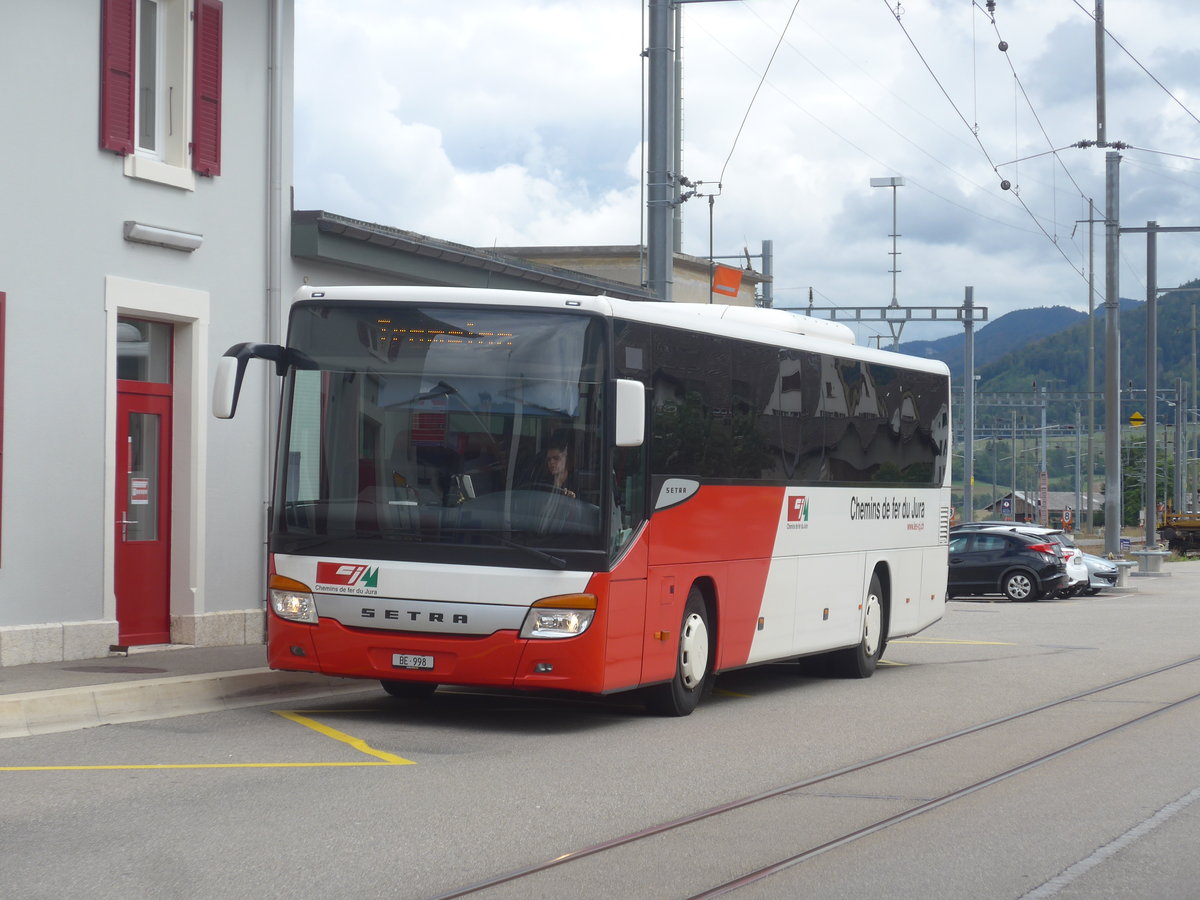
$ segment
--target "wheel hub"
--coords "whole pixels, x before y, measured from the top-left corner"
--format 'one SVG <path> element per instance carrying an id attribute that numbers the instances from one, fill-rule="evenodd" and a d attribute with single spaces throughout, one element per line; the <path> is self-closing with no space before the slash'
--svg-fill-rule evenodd
<path id="1" fill-rule="evenodd" d="M 684 686 L 690 690 L 695 689 L 703 679 L 706 673 L 709 648 L 709 638 L 705 622 L 700 615 L 693 613 L 684 620 L 680 645 L 680 675 Z"/>
<path id="2" fill-rule="evenodd" d="M 874 656 L 878 650 L 882 631 L 882 607 L 878 595 L 870 592 L 866 599 L 864 635 L 864 651 L 868 657 Z"/>

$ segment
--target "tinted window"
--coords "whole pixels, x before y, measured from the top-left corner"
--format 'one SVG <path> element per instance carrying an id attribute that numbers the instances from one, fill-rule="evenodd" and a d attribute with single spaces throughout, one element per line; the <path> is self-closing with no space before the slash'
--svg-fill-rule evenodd
<path id="1" fill-rule="evenodd" d="M 1009 540 L 1002 536 L 998 535 L 978 534 L 975 538 L 974 550 L 981 552 L 993 552 L 1006 550 L 1010 544 Z"/>
<path id="2" fill-rule="evenodd" d="M 616 329 L 616 367 L 626 377 L 649 378 L 653 394 L 653 470 L 656 474 L 775 483 L 906 484 L 941 485 L 948 462 L 948 381 L 941 376 L 838 356 L 730 340 L 668 328 L 619 323 Z"/>
<path id="3" fill-rule="evenodd" d="M 733 454 L 731 360 L 733 345 L 716 337 L 666 328 L 655 328 L 653 338 L 654 367 L 652 376 L 653 420 L 653 468 L 656 473 L 721 479 L 731 477 Z"/>

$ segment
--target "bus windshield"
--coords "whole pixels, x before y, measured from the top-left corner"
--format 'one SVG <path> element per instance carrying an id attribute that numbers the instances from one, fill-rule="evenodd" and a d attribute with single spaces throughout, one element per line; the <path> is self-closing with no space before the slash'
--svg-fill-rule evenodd
<path id="1" fill-rule="evenodd" d="M 577 313 L 429 305 L 364 304 L 298 304 L 293 309 L 288 345 L 303 363 L 290 371 L 285 390 L 273 539 L 275 551 L 333 553 L 331 543 L 369 541 L 373 558 L 424 558 L 433 547 L 451 548 L 462 562 L 472 561 L 463 548 L 481 548 L 479 560 L 518 548 L 556 562 L 555 552 L 604 550 L 603 469 L 605 328 L 601 319 Z"/>

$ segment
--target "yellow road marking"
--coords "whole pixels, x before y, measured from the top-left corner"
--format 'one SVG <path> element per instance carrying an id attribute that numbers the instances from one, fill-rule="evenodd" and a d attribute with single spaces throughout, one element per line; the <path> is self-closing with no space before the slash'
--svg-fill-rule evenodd
<path id="1" fill-rule="evenodd" d="M 323 735 L 346 744 L 363 753 L 375 757 L 393 765 L 410 765 L 416 763 L 402 757 L 372 748 L 364 741 L 325 725 L 294 711 L 280 710 L 272 710 L 275 714 L 314 730 Z"/>
<path id="2" fill-rule="evenodd" d="M 118 765 L 73 765 L 51 766 L 0 766 L 1 772 L 124 770 L 189 769 L 244 769 L 267 768 L 307 768 L 330 767 L 373 767 L 394 766 L 398 763 L 361 761 L 357 762 L 272 763 L 234 763 L 212 764 L 140 764 Z"/>
<path id="3" fill-rule="evenodd" d="M 416 764 L 411 760 L 373 748 L 364 741 L 320 723 L 295 711 L 273 710 L 275 714 L 311 729 L 325 736 L 346 744 L 367 755 L 375 757 L 380 761 L 245 763 L 148 764 L 72 765 L 50 766 L 0 766 L 0 772 L 75 771 L 214 769 L 318 768 L 327 767 L 378 767 Z"/>
<path id="4" fill-rule="evenodd" d="M 902 639 L 890 641 L 889 644 L 916 644 L 949 645 L 988 646 L 1017 646 L 1017 644 L 1010 642 L 982 641 L 972 640 L 937 639 Z"/>

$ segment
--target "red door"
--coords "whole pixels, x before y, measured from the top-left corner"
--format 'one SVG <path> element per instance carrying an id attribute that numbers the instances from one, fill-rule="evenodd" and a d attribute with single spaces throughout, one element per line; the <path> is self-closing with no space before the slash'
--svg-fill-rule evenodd
<path id="1" fill-rule="evenodd" d="M 120 644 L 127 645 L 165 643 L 170 641 L 170 513 L 171 401 L 169 384 L 119 381 L 117 399 L 117 444 L 115 586 Z"/>

